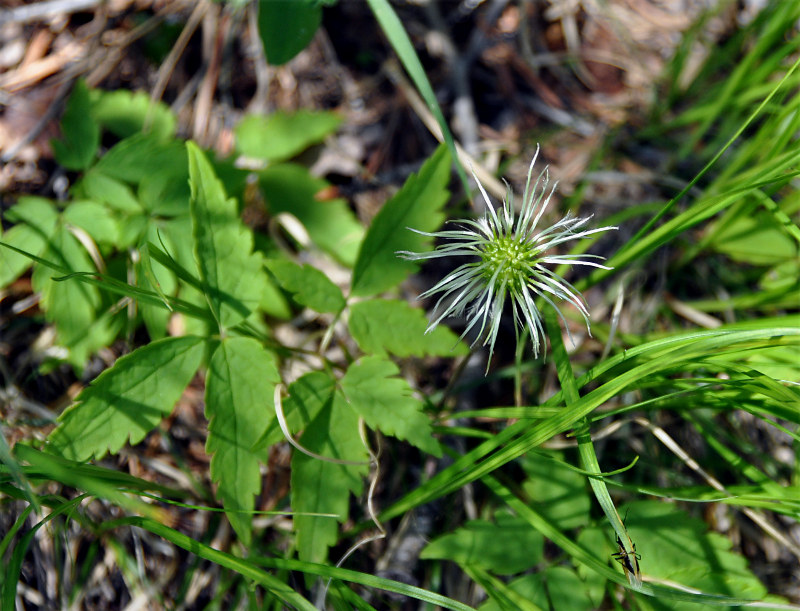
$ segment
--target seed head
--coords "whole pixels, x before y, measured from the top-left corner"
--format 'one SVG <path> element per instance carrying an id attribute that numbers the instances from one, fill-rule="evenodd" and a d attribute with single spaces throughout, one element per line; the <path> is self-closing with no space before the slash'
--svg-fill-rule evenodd
<path id="1" fill-rule="evenodd" d="M 557 181 L 548 192 L 549 174 L 547 166 L 531 185 L 533 170 L 539 151 L 539 146 L 530 164 L 520 212 L 516 215 L 510 186 L 501 210 L 495 210 L 484 188 L 473 171 L 473 175 L 486 205 L 486 213 L 480 218 L 454 221 L 457 229 L 434 232 L 411 231 L 443 241 L 433 251 L 424 253 L 401 251 L 397 254 L 406 259 L 415 261 L 464 255 L 471 258 L 422 294 L 420 298 L 441 294 L 435 305 L 426 333 L 431 331 L 446 317 L 462 317 L 467 311 L 467 324 L 461 339 L 475 327 L 479 326 L 474 344 L 483 337 L 483 346 L 489 345 L 491 360 L 505 301 L 510 297 L 518 341 L 520 330 L 527 327 L 532 340 L 534 357 L 544 350 L 545 337 L 541 313 L 535 302 L 538 297 L 555 309 L 566 326 L 566 322 L 556 302 L 567 301 L 580 311 L 590 332 L 589 313 L 582 295 L 568 282 L 552 271 L 551 267 L 563 264 L 611 269 L 595 261 L 604 259 L 596 255 L 548 254 L 561 244 L 618 228 L 609 226 L 595 229 L 581 229 L 592 217 L 578 218 L 568 214 L 558 222 L 537 232 L 537 227 L 557 186 Z"/>

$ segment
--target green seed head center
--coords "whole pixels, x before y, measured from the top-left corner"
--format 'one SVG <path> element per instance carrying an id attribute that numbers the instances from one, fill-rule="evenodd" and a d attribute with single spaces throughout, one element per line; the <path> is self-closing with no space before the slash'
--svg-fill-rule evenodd
<path id="1" fill-rule="evenodd" d="M 540 253 L 533 245 L 514 236 L 510 236 L 488 241 L 482 251 L 481 258 L 484 265 L 484 275 L 489 279 L 497 273 L 498 281 L 504 281 L 512 285 L 522 284 L 531 271 Z"/>

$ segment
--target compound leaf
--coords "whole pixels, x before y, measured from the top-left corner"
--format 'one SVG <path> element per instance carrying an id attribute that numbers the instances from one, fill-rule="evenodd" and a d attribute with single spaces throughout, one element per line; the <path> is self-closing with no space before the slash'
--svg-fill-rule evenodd
<path id="1" fill-rule="evenodd" d="M 328 375 L 320 371 L 313 371 L 306 374 L 291 384 L 288 389 L 288 396 L 282 401 L 282 409 L 287 426 L 291 434 L 295 434 L 307 426 L 326 405 L 332 400 L 332 396 L 335 389 L 334 380 Z M 268 424 L 264 434 L 257 444 L 256 448 L 266 448 L 284 439 L 284 434 L 279 425 L 277 419 L 271 419 Z"/>
<path id="2" fill-rule="evenodd" d="M 421 553 L 420 557 L 426 559 L 445 559 L 464 565 L 478 566 L 500 575 L 508 575 L 524 571 L 539 563 L 543 559 L 544 537 L 525 521 L 517 516 L 499 512 L 495 517 L 495 522 L 484 520 L 473 520 L 451 533 L 439 537 L 428 544 Z"/>
<path id="3" fill-rule="evenodd" d="M 318 312 L 338 313 L 345 307 L 345 300 L 340 289 L 321 271 L 307 264 L 302 266 L 290 261 L 276 260 L 266 260 L 266 266 L 275 277 L 282 288 L 290 293 L 297 302 Z"/>
<path id="4" fill-rule="evenodd" d="M 332 463 L 297 452 L 293 454 L 291 476 L 291 505 L 294 512 L 332 514 L 336 517 L 308 515 L 296 515 L 294 519 L 299 557 L 303 560 L 321 563 L 327 559 L 328 548 L 336 543 L 338 536 L 338 522 L 344 522 L 348 516 L 350 493 L 360 494 L 363 487 L 363 478 L 367 471 L 367 454 L 358 433 L 358 415 L 348 406 L 339 393 L 334 393 L 332 400 L 328 400 L 308 426 L 300 440 L 303 447 L 321 456 L 342 460 L 363 462 L 363 465 L 345 465 Z"/>
<path id="5" fill-rule="evenodd" d="M 413 397 L 411 388 L 404 379 L 397 377 L 399 370 L 392 362 L 381 357 L 363 357 L 360 362 L 350 366 L 340 383 L 344 395 L 353 409 L 362 416 L 368 425 L 372 428 L 407 441 L 428 453 L 437 456 L 441 456 L 441 448 L 432 436 L 429 418 L 422 412 L 422 403 Z"/>
<path id="6" fill-rule="evenodd" d="M 426 334 L 427 323 L 423 312 L 419 309 L 411 307 L 407 302 L 398 300 L 380 300 L 376 299 L 357 303 L 351 306 L 349 325 L 351 333 L 361 349 L 368 354 L 383 354 L 388 352 L 400 357 L 437 355 L 438 356 L 454 356 L 468 354 L 468 349 L 451 330 L 441 325 Z"/>
<path id="7" fill-rule="evenodd" d="M 120 138 L 125 138 L 140 132 L 152 133 L 154 137 L 165 141 L 175 135 L 176 119 L 174 114 L 167 105 L 160 101 L 154 102 L 148 94 L 142 91 L 134 92 L 124 89 L 119 89 L 112 91 L 106 91 L 98 89 L 93 89 L 88 93 L 91 105 L 91 116 L 102 126 Z"/>
<path id="8" fill-rule="evenodd" d="M 521 459 L 521 465 L 527 476 L 522 485 L 523 489 L 540 513 L 563 530 L 585 526 L 588 523 L 591 503 L 586 487 L 586 477 L 565 465 L 560 454 L 541 451 L 529 454 Z"/>
<path id="9" fill-rule="evenodd" d="M 258 115 L 249 115 L 242 119 L 235 128 L 236 144 L 238 151 L 247 156 L 272 162 L 286 161 L 312 145 L 321 141 L 329 134 L 334 132 L 341 122 L 341 118 L 332 112 L 313 112 L 306 110 L 300 110 L 292 113 L 277 111 L 266 117 Z"/>
<path id="10" fill-rule="evenodd" d="M 317 198 L 317 194 L 329 186 L 327 182 L 313 176 L 305 167 L 295 164 L 285 163 L 271 166 L 262 171 L 260 175 L 260 184 L 270 213 L 274 216 L 284 212 L 295 216 L 304 226 L 310 237 L 317 246 L 348 266 L 352 266 L 355 261 L 360 242 L 363 236 L 363 228 L 343 199 L 327 199 L 323 201 Z"/>
<path id="11" fill-rule="evenodd" d="M 57 229 L 58 213 L 52 202 L 46 199 L 37 197 L 21 197 L 17 204 L 10 208 L 6 214 L 7 219 L 18 224 L 3 233 L 2 238 L 3 242 L 37 256 L 41 254 Z M 5 287 L 31 266 L 33 260 L 8 248 L 0 248 L 0 287 Z"/>
<path id="12" fill-rule="evenodd" d="M 78 80 L 75 85 L 71 94 L 67 101 L 61 122 L 63 140 L 55 140 L 51 142 L 56 160 L 63 166 L 70 170 L 83 170 L 89 167 L 94 158 L 100 143 L 100 128 L 90 114 L 89 90 L 84 80 Z"/>
<path id="13" fill-rule="evenodd" d="M 107 452 L 116 453 L 129 439 L 131 444 L 136 444 L 170 412 L 200 365 L 204 350 L 204 339 L 191 337 L 168 338 L 151 343 L 117 360 L 114 366 L 100 374 L 78 397 L 75 404 L 66 410 L 59 418 L 60 425 L 49 435 L 49 447 L 52 452 L 73 460 L 84 461 L 92 457 L 100 458 Z"/>
<path id="14" fill-rule="evenodd" d="M 89 353 L 106 344 L 109 335 L 104 328 L 107 317 L 100 321 L 97 316 L 101 303 L 100 293 L 96 287 L 72 278 L 59 281 L 54 279 L 64 277 L 63 273 L 41 265 L 35 265 L 32 277 L 33 289 L 41 293 L 40 304 L 46 315 L 46 320 L 55 324 L 58 344 L 70 349 L 69 362 L 78 368 L 82 367 Z M 94 272 L 96 269 L 86 251 L 65 226 L 61 224 L 54 233 L 42 257 L 72 272 Z"/>
<path id="15" fill-rule="evenodd" d="M 213 313 L 222 328 L 231 328 L 243 320 L 258 306 L 266 281 L 260 253 L 252 253 L 253 239 L 252 233 L 240 221 L 235 200 L 227 199 L 222 185 L 202 152 L 195 144 L 188 142 L 191 194 L 191 208 L 195 257 L 201 278 L 206 285 L 206 296 Z"/>
<path id="16" fill-rule="evenodd" d="M 269 63 L 273 65 L 282 65 L 290 60 L 306 47 L 313 37 L 320 24 L 322 16 L 322 9 L 317 0 L 260 0 L 259 7 L 258 26 L 266 57 Z"/>
<path id="17" fill-rule="evenodd" d="M 206 447 L 208 453 L 212 455 L 211 466 L 212 480 L 219 483 L 218 495 L 228 513 L 229 520 L 244 544 L 249 546 L 251 538 L 251 513 L 254 508 L 254 497 L 260 490 L 261 484 L 258 457 L 253 448 L 274 416 L 273 395 L 275 386 L 281 380 L 273 359 L 260 343 L 251 338 L 238 337 L 224 339 L 215 350 L 210 360 L 206 383 L 205 413 L 209 423 L 209 435 Z"/>
<path id="18" fill-rule="evenodd" d="M 404 250 L 421 252 L 429 249 L 431 238 L 412 232 L 409 228 L 431 232 L 440 226 L 444 218 L 441 209 L 449 197 L 447 186 L 450 174 L 450 155 L 443 144 L 425 163 L 418 174 L 409 177 L 400 191 L 384 205 L 374 219 L 365 236 L 355 265 L 352 282 L 352 294 L 359 296 L 373 295 L 394 287 L 418 268 L 418 264 L 398 258 L 396 252 Z"/>

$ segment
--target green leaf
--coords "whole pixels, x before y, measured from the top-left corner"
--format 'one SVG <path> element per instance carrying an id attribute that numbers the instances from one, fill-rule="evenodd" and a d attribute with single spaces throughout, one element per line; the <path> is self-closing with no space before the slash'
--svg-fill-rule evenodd
<path id="1" fill-rule="evenodd" d="M 106 204 L 113 209 L 127 214 L 139 214 L 144 210 L 130 187 L 120 180 L 105 174 L 96 167 L 85 174 L 83 178 L 76 186 L 78 192 L 84 194 L 87 199 Z"/>
<path id="2" fill-rule="evenodd" d="M 312 371 L 291 384 L 288 389 L 288 396 L 282 402 L 282 408 L 287 426 L 291 434 L 295 434 L 307 426 L 332 399 L 335 388 L 335 382 L 331 377 L 320 371 Z M 257 444 L 257 448 L 266 448 L 284 439 L 284 435 L 276 418 L 268 422 L 266 431 Z"/>
<path id="3" fill-rule="evenodd" d="M 67 223 L 84 229 L 97 244 L 116 245 L 119 238 L 119 227 L 116 219 L 107 207 L 94 201 L 84 200 L 70 202 L 62 215 L 62 219 Z"/>
<path id="4" fill-rule="evenodd" d="M 154 174 L 142 177 L 139 183 L 138 198 L 141 204 L 152 216 L 169 217 L 188 215 L 190 210 L 190 192 L 188 170 L 188 166 L 185 162 L 182 167 L 166 167 Z"/>
<path id="5" fill-rule="evenodd" d="M 728 255 L 735 261 L 755 265 L 775 265 L 785 261 L 798 260 L 798 245 L 775 220 L 768 213 L 759 213 L 754 215 L 740 215 L 732 222 L 721 230 L 714 238 L 713 246 L 717 251 Z"/>
<path id="6" fill-rule="evenodd" d="M 450 329 L 440 325 L 430 332 L 426 333 L 428 322 L 420 309 L 411 307 L 407 302 L 398 300 L 380 300 L 376 299 L 352 304 L 348 327 L 362 351 L 368 354 L 383 354 L 388 352 L 400 357 L 415 356 L 459 356 L 467 354 L 469 350 Z"/>
<path id="7" fill-rule="evenodd" d="M 199 366 L 204 352 L 204 339 L 196 337 L 180 337 L 155 341 L 118 359 L 114 366 L 100 374 L 78 397 L 75 404 L 66 410 L 59 418 L 60 425 L 48 436 L 49 447 L 52 452 L 73 460 L 84 461 L 91 457 L 100 458 L 107 452 L 116 453 L 128 440 L 135 445 L 171 411 Z"/>
<path id="8" fill-rule="evenodd" d="M 321 21 L 322 10 L 316 0 L 260 0 L 259 5 L 258 25 L 267 61 L 273 65 L 281 65 L 289 61 L 305 48 L 312 39 Z"/>
<path id="9" fill-rule="evenodd" d="M 438 443 L 432 436 L 429 418 L 422 411 L 423 404 L 412 396 L 412 390 L 404 379 L 396 377 L 399 371 L 393 363 L 380 357 L 364 357 L 357 363 L 350 366 L 340 382 L 341 389 L 353 409 L 362 416 L 368 425 L 372 428 L 407 441 L 434 456 L 441 456 L 441 449 Z"/>
<path id="10" fill-rule="evenodd" d="M 487 520 L 472 520 L 453 532 L 437 538 L 431 542 L 422 550 L 420 557 L 424 559 L 443 559 L 452 561 L 462 565 L 472 565 L 484 568 L 498 575 L 508 575 L 524 571 L 539 563 L 543 559 L 544 537 L 522 519 L 507 513 L 501 512 L 496 515 L 494 523 Z"/>
<path id="11" fill-rule="evenodd" d="M 195 256 L 201 278 L 206 285 L 208 303 L 221 327 L 230 328 L 242 321 L 258 306 L 265 283 L 265 274 L 260 253 L 252 253 L 253 240 L 252 233 L 240 221 L 235 200 L 227 199 L 223 188 L 201 150 L 193 143 L 187 142 L 191 191 L 192 195 L 191 205 Z"/>
<path id="12" fill-rule="evenodd" d="M 46 199 L 37 197 L 21 197 L 17 203 L 5 213 L 7 219 L 18 224 L 3 233 L 1 241 L 37 256 L 42 253 L 56 230 L 58 219 L 58 213 L 52 202 Z M 0 248 L 0 287 L 6 287 L 32 265 L 32 259 L 7 248 Z"/>
<path id="13" fill-rule="evenodd" d="M 345 307 L 345 300 L 340 289 L 322 272 L 307 264 L 301 266 L 292 262 L 284 260 L 272 259 L 265 262 L 266 266 L 276 278 L 281 287 L 290 293 L 295 301 L 318 312 L 338 313 Z"/>
<path id="14" fill-rule="evenodd" d="M 77 80 L 69 98 L 62 116 L 61 125 L 63 140 L 55 140 L 51 142 L 56 160 L 63 166 L 70 170 L 84 170 L 90 166 L 99 147 L 100 141 L 100 128 L 90 115 L 90 107 L 89 92 L 84 80 Z"/>
<path id="15" fill-rule="evenodd" d="M 36 265 L 33 270 L 32 281 L 33 289 L 41 293 L 40 304 L 46 314 L 46 320 L 55 324 L 59 344 L 66 347 L 72 347 L 88 337 L 101 303 L 100 295 L 97 288 L 72 278 L 61 281 L 52 280 L 65 275 L 42 265 Z M 97 270 L 86 252 L 77 240 L 64 226 L 60 226 L 54 234 L 42 256 L 73 272 L 96 272 Z M 99 348 L 103 343 L 84 349 L 82 354 L 73 354 L 70 362 L 81 367 L 92 348 Z"/>
<path id="16" fill-rule="evenodd" d="M 125 138 L 140 132 L 152 133 L 157 139 L 166 140 L 174 136 L 176 128 L 176 118 L 167 105 L 160 101 L 154 102 L 147 93 L 142 91 L 134 92 L 124 89 L 108 91 L 93 88 L 89 93 L 91 107 L 90 112 L 93 119 L 102 126 L 120 138 Z"/>
<path id="17" fill-rule="evenodd" d="M 368 456 L 358 433 L 358 416 L 336 392 L 332 401 L 328 401 L 308 426 L 300 440 L 302 446 L 319 455 L 340 460 L 361 461 L 365 465 L 346 465 L 336 464 L 311 457 L 299 452 L 293 453 L 291 475 L 291 505 L 294 512 L 333 514 L 337 517 L 298 515 L 294 516 L 294 526 L 297 533 L 297 546 L 300 559 L 319 563 L 326 562 L 328 548 L 338 541 L 338 522 L 344 522 L 349 515 L 349 493 L 360 494 L 363 487 L 363 478 L 368 470 L 366 463 Z"/>
<path id="18" fill-rule="evenodd" d="M 104 155 L 100 159 L 94 168 L 106 176 L 130 183 L 138 183 L 147 177 L 152 177 L 158 174 L 168 173 L 172 175 L 186 175 L 187 162 L 187 155 L 185 145 L 180 141 L 171 139 L 164 142 L 154 134 L 137 134 L 119 142 Z"/>
<path id="19" fill-rule="evenodd" d="M 269 167 L 260 173 L 260 182 L 269 211 L 273 216 L 285 212 L 295 216 L 305 227 L 314 243 L 346 265 L 352 266 L 355 261 L 360 242 L 363 236 L 363 228 L 343 199 L 320 201 L 314 196 L 328 186 L 327 182 L 313 176 L 302 166 L 294 164 L 281 164 Z"/>
<path id="20" fill-rule="evenodd" d="M 135 265 L 137 284 L 141 288 L 153 291 L 159 295 L 164 303 L 160 305 L 139 303 L 139 311 L 146 326 L 151 339 L 161 339 L 167 335 L 167 327 L 171 312 L 166 305 L 167 297 L 175 295 L 177 290 L 177 278 L 173 272 L 150 256 L 150 242 L 141 245 L 138 250 L 140 256 L 139 260 Z M 149 225 L 147 238 L 151 240 L 158 239 L 156 228 L 153 223 Z M 162 240 L 169 241 L 169 236 L 165 235 Z"/>
<path id="21" fill-rule="evenodd" d="M 450 158 L 446 147 L 442 145 L 425 163 L 418 174 L 412 174 L 406 181 L 401 190 L 384 205 L 371 224 L 359 252 L 352 279 L 352 295 L 369 296 L 393 288 L 420 266 L 416 263 L 400 259 L 396 253 L 403 250 L 421 252 L 430 249 L 432 238 L 413 233 L 410 229 L 432 232 L 442 224 L 444 215 L 441 211 L 449 196 L 447 186 L 450 174 Z"/>
<path id="22" fill-rule="evenodd" d="M 243 118 L 234 129 L 237 150 L 246 156 L 271 162 L 286 161 L 312 145 L 322 141 L 326 136 L 334 132 L 342 121 L 339 116 L 331 112 L 314 112 L 306 110 L 299 110 L 292 113 L 277 111 L 268 116 L 250 115 Z"/>
<path id="23" fill-rule="evenodd" d="M 212 455 L 211 470 L 212 481 L 219 483 L 218 496 L 222 501 L 232 526 L 246 547 L 251 543 L 251 513 L 254 509 L 254 497 L 261 489 L 261 480 L 257 455 L 252 449 L 264 432 L 268 422 L 274 418 L 273 392 L 280 379 L 273 357 L 255 339 L 238 337 L 224 339 L 212 354 L 206 380 L 205 413 L 209 423 L 209 435 L 205 450 Z"/>
<path id="24" fill-rule="evenodd" d="M 510 582 L 509 587 L 525 599 L 532 602 L 542 609 L 549 609 L 553 611 L 590 611 L 597 608 L 587 593 L 587 586 L 573 570 L 560 566 L 551 566 L 540 572 L 523 576 Z M 479 607 L 479 611 L 503 611 L 504 607 L 500 605 L 494 600 L 489 600 Z"/>
<path id="25" fill-rule="evenodd" d="M 528 477 L 523 483 L 523 489 L 542 515 L 563 530 L 584 526 L 588 523 L 591 503 L 586 487 L 586 477 L 561 463 L 559 454 L 552 455 L 544 452 L 530 453 L 521 459 L 521 465 Z"/>
<path id="26" fill-rule="evenodd" d="M 643 573 L 657 580 L 667 580 L 700 590 L 707 593 L 719 593 L 735 597 L 758 600 L 762 599 L 767 593 L 763 585 L 747 568 L 747 560 L 741 555 L 731 552 L 732 542 L 725 537 L 709 531 L 706 524 L 702 520 L 691 517 L 673 504 L 654 501 L 635 502 L 623 509 L 627 515 L 626 526 L 641 556 L 640 565 Z M 694 605 L 669 601 L 663 601 L 668 609 L 695 609 Z"/>

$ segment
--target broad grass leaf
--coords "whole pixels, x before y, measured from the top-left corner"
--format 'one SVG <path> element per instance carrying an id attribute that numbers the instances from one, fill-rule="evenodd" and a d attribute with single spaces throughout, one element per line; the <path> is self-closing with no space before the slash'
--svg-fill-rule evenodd
<path id="1" fill-rule="evenodd" d="M 343 120 L 337 115 L 330 112 L 313 112 L 302 109 L 292 113 L 277 111 L 268 116 L 250 115 L 243 118 L 234 129 L 237 150 L 246 156 L 271 162 L 279 162 L 288 160 L 312 145 L 322 141 L 326 136 L 334 132 Z"/>
<path id="2" fill-rule="evenodd" d="M 544 541 L 543 536 L 522 519 L 504 512 L 498 512 L 494 522 L 482 519 L 469 521 L 463 526 L 430 542 L 421 552 L 420 557 L 424 559 L 441 559 L 453 561 L 461 565 L 474 565 L 499 575 L 510 575 L 524 571 L 538 564 L 543 559 Z"/>
<path id="3" fill-rule="evenodd" d="M 412 396 L 412 390 L 404 379 L 397 377 L 399 370 L 392 362 L 381 357 L 372 356 L 364 358 L 349 367 L 340 384 L 343 393 L 350 405 L 365 421 L 372 428 L 407 441 L 426 452 L 435 456 L 441 456 L 441 449 L 438 443 L 432 436 L 430 420 L 422 411 L 423 404 Z"/>
<path id="4" fill-rule="evenodd" d="M 67 101 L 65 109 L 61 119 L 61 127 L 63 139 L 51 141 L 56 161 L 69 170 L 83 170 L 89 167 L 94 159 L 100 144 L 100 128 L 90 114 L 89 90 L 84 80 L 78 80 L 75 85 Z"/>
<path id="5" fill-rule="evenodd" d="M 445 146 L 441 145 L 425 163 L 417 174 L 411 174 L 401 189 L 381 209 L 370 226 L 359 251 L 352 278 L 352 294 L 358 296 L 370 296 L 393 288 L 420 266 L 416 263 L 400 259 L 396 253 L 403 250 L 422 252 L 430 249 L 432 239 L 413 232 L 409 228 L 430 232 L 436 230 L 443 223 L 444 215 L 441 210 L 450 195 L 447 186 L 450 175 L 450 156 Z"/>
<path id="6" fill-rule="evenodd" d="M 217 495 L 222 502 L 231 523 L 244 545 L 249 545 L 251 540 L 251 526 L 254 497 L 261 489 L 259 455 L 252 449 L 266 429 L 267 423 L 275 417 L 272 400 L 275 386 L 281 381 L 273 357 L 253 338 L 236 337 L 222 340 L 211 357 L 206 380 L 205 413 L 209 423 L 209 435 L 205 449 L 211 456 L 211 479 L 219 484 Z"/>
<path id="7" fill-rule="evenodd" d="M 9 209 L 5 215 L 6 219 L 17 224 L 3 233 L 1 241 L 37 256 L 41 255 L 56 230 L 58 221 L 58 213 L 52 202 L 44 198 L 34 197 L 21 197 L 15 206 Z M 5 287 L 18 277 L 31 266 L 33 260 L 8 248 L 0 248 L 0 287 Z"/>
<path id="8" fill-rule="evenodd" d="M 199 366 L 203 357 L 205 341 L 197 337 L 165 338 L 149 344 L 117 360 L 114 366 L 104 372 L 82 391 L 75 403 L 59 417 L 59 425 L 48 437 L 50 451 L 73 460 L 84 461 L 92 457 L 99 458 L 108 452 L 115 453 L 128 441 L 135 445 L 166 416 L 170 413 Z"/>
<path id="9" fill-rule="evenodd" d="M 449 328 L 440 325 L 430 332 L 426 333 L 428 322 L 420 309 L 411 307 L 407 302 L 398 300 L 384 300 L 374 299 L 353 304 L 350 309 L 349 327 L 352 334 L 362 351 L 368 354 L 381 354 L 390 353 L 400 357 L 415 356 L 459 356 L 467 354 L 469 350 Z"/>
<path id="10" fill-rule="evenodd" d="M 305 48 L 312 39 L 321 22 L 322 14 L 322 8 L 317 0 L 259 0 L 258 28 L 267 60 L 272 65 L 281 65 L 289 61 Z"/>
<path id="11" fill-rule="evenodd" d="M 290 261 L 273 259 L 265 262 L 266 266 L 275 277 L 282 288 L 290 293 L 295 301 L 318 312 L 336 313 L 341 311 L 346 303 L 341 291 L 323 272 L 307 264 L 301 266 Z"/>
<path id="12" fill-rule="evenodd" d="M 211 309 L 222 328 L 231 328 L 249 316 L 250 312 L 258 306 L 266 280 L 260 253 L 252 253 L 253 239 L 252 232 L 244 226 L 239 218 L 235 200 L 226 198 L 221 182 L 217 179 L 211 166 L 200 149 L 194 144 L 188 141 L 190 183 L 192 194 L 191 207 L 195 257 L 201 278 L 206 285 L 207 297 Z"/>
<path id="13" fill-rule="evenodd" d="M 168 106 L 162 102 L 154 102 L 148 94 L 142 91 L 134 92 L 123 89 L 108 91 L 93 88 L 89 93 L 91 116 L 98 124 L 120 138 L 125 138 L 141 132 L 149 133 L 164 142 L 175 135 L 177 121 L 174 114 Z"/>
<path id="14" fill-rule="evenodd" d="M 293 519 L 297 538 L 297 546 L 300 559 L 319 563 L 326 562 L 329 547 L 338 541 L 338 522 L 344 522 L 349 514 L 349 493 L 360 494 L 363 488 L 363 478 L 368 472 L 367 463 L 368 455 L 359 436 L 358 427 L 358 416 L 336 392 L 332 401 L 328 401 L 309 424 L 300 439 L 301 445 L 314 453 L 339 460 L 364 461 L 365 465 L 342 465 L 324 461 L 295 451 L 292 458 L 291 481 L 291 504 L 293 512 L 333 514 L 337 517 L 297 515 Z"/>
<path id="15" fill-rule="evenodd" d="M 343 199 L 320 200 L 316 197 L 319 192 L 329 186 L 327 182 L 311 175 L 305 167 L 299 165 L 286 163 L 268 167 L 260 173 L 260 184 L 268 209 L 273 216 L 284 212 L 295 216 L 303 225 L 316 245 L 349 267 L 354 264 L 364 232 L 363 228 Z"/>

